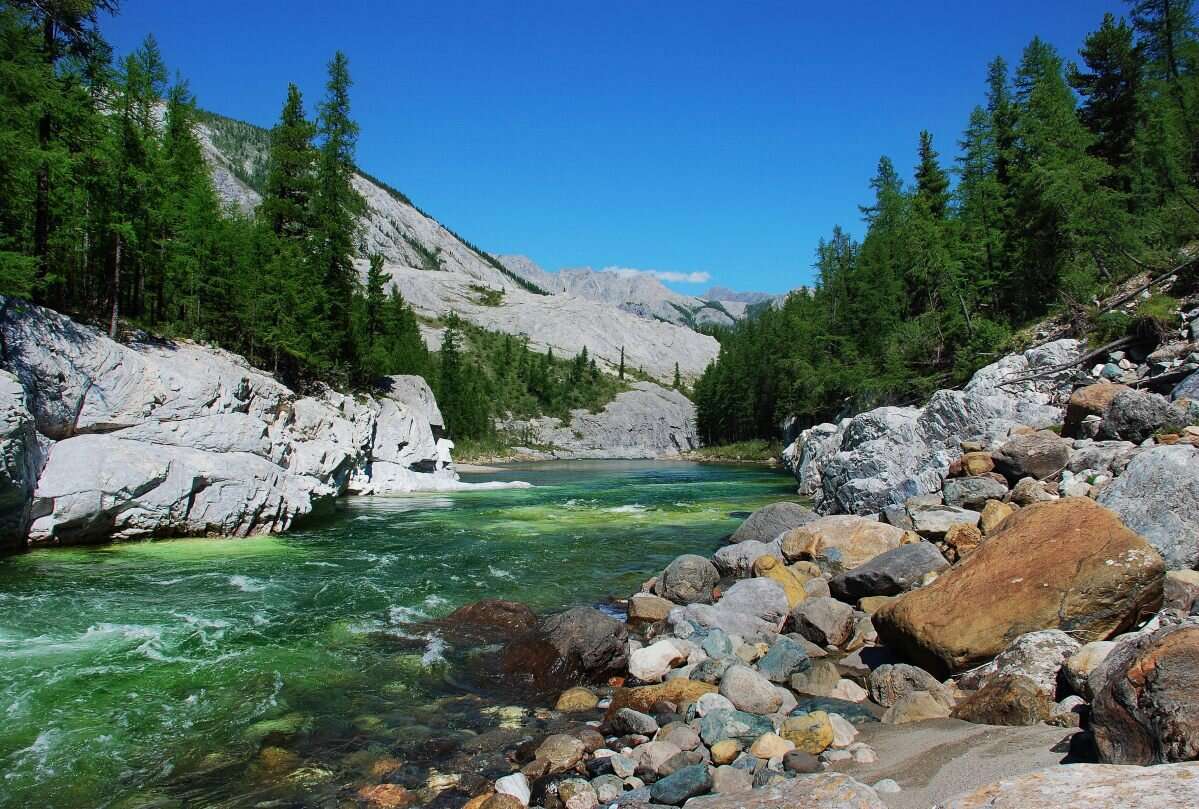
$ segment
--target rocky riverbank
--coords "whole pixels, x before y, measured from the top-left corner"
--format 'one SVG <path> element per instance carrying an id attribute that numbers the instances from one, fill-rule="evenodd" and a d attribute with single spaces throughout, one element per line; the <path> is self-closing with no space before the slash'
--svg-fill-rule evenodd
<path id="1" fill-rule="evenodd" d="M 542 695 L 535 722 L 521 724 L 505 753 L 510 774 L 440 793 L 437 803 L 485 809 L 591 809 L 596 806 L 779 807 L 1053 807 L 1192 806 L 1199 800 L 1199 476 L 1199 409 L 1190 398 L 1199 377 L 1185 375 L 1170 396 L 1077 378 L 1070 365 L 1082 352 L 1074 341 L 1061 341 L 1005 359 L 979 372 L 963 391 L 940 391 L 925 408 L 886 408 L 805 433 L 790 458 L 819 510 L 783 502 L 755 511 L 713 556 L 681 555 L 628 599 L 624 620 L 585 606 L 539 620 L 516 604 L 485 602 L 447 618 L 451 626 L 503 626 L 504 642 L 494 662 L 496 677 Z M 398 782 L 357 793 L 364 806 L 406 805 L 418 799 Z"/>
<path id="2" fill-rule="evenodd" d="M 0 299 L 0 407 L 4 418 L 0 430 L 0 549 L 39 544 L 74 544 L 177 535 L 241 536 L 282 531 L 324 501 L 341 495 L 461 489 L 437 404 L 423 378 L 392 376 L 372 395 L 348 395 L 328 389 L 303 397 L 237 355 L 191 342 L 170 342 L 139 334 L 122 343 L 60 314 L 13 299 Z"/>

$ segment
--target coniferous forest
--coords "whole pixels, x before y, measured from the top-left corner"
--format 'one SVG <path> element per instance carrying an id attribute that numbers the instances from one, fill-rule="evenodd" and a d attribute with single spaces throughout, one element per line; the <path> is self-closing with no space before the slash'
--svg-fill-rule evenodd
<path id="1" fill-rule="evenodd" d="M 961 133 L 955 162 L 942 160 L 928 131 L 914 141 L 919 160 L 912 180 L 901 177 L 888 157 L 880 158 L 862 214 L 867 229 L 860 243 L 838 226 L 816 249 L 814 285 L 720 336 L 721 354 L 695 387 L 700 433 L 705 442 L 720 443 L 776 436 L 781 422 L 793 414 L 801 427 L 882 404 L 918 402 L 935 390 L 964 382 L 973 370 L 997 359 L 1021 328 L 1049 314 L 1065 315 L 1080 336 L 1136 328 L 1135 318 L 1095 317 L 1097 297 L 1132 275 L 1187 263 L 1182 251 L 1199 233 L 1199 35 L 1191 0 L 1135 0 L 1126 19 L 1107 15 L 1073 58 L 1034 38 L 1015 67 L 998 58 L 986 66 L 982 98 Z"/>

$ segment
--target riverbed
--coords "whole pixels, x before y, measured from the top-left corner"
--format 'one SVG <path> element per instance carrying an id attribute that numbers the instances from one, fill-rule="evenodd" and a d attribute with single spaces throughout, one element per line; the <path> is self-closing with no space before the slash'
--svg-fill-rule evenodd
<path id="1" fill-rule="evenodd" d="M 333 806 L 382 767 L 403 765 L 405 782 L 436 781 L 439 758 L 462 754 L 461 745 L 504 725 L 520 724 L 522 711 L 470 685 L 471 658 L 421 623 L 486 596 L 524 601 L 540 613 L 626 596 L 681 552 L 711 553 L 749 510 L 793 495 L 793 481 L 778 472 L 757 468 L 662 462 L 554 462 L 522 465 L 465 477 L 472 480 L 525 479 L 535 488 L 341 500 L 331 512 L 284 536 L 129 543 L 93 548 L 43 549 L 0 560 L 0 806 L 106 807 Z"/>

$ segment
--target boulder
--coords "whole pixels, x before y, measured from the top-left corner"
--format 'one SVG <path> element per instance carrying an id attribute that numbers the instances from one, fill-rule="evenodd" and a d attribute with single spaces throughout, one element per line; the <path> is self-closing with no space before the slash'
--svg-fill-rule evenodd
<path id="1" fill-rule="evenodd" d="M 881 720 L 885 724 L 903 724 L 950 717 L 952 709 L 948 701 L 928 691 L 913 691 L 902 696 L 885 712 Z"/>
<path id="2" fill-rule="evenodd" d="M 988 536 L 996 532 L 1002 524 L 1015 510 L 1011 505 L 995 500 L 990 500 L 984 506 L 980 516 L 979 527 L 983 535 Z"/>
<path id="3" fill-rule="evenodd" d="M 537 617 L 530 607 L 519 602 L 496 599 L 485 599 L 462 606 L 437 622 L 453 633 L 479 637 L 510 637 L 530 632 L 537 628 Z"/>
<path id="4" fill-rule="evenodd" d="M 1063 434 L 1069 436 L 1078 436 L 1080 427 L 1085 419 L 1089 416 L 1103 417 L 1114 398 L 1118 395 L 1131 389 L 1125 385 L 1107 382 L 1102 382 L 1083 387 L 1074 391 L 1067 404 Z"/>
<path id="5" fill-rule="evenodd" d="M 687 803 L 688 809 L 817 809 L 887 809 L 885 805 L 872 788 L 843 773 L 817 773 L 806 777 L 780 780 L 748 792 L 739 792 L 727 795 L 711 795 L 693 798 Z"/>
<path id="6" fill-rule="evenodd" d="M 850 606 L 833 598 L 811 598 L 798 605 L 791 613 L 791 620 L 797 632 L 811 642 L 821 646 L 842 646 L 851 638 L 854 628 L 854 611 Z"/>
<path id="7" fill-rule="evenodd" d="M 580 687 L 576 687 L 567 690 L 560 695 L 555 704 L 555 710 L 561 711 L 565 713 L 584 712 L 595 709 L 599 701 L 597 695 L 588 689 Z"/>
<path id="8" fill-rule="evenodd" d="M 962 455 L 961 462 L 962 471 L 968 476 L 981 476 L 993 471 L 994 467 L 994 462 L 989 452 L 978 450 L 966 452 Z"/>
<path id="9" fill-rule="evenodd" d="M 1119 393 L 1112 399 L 1099 426 L 1099 435 L 1104 438 L 1114 440 L 1125 440 L 1139 443 L 1150 437 L 1171 422 L 1173 414 L 1168 400 L 1161 395 L 1130 389 Z"/>
<path id="10" fill-rule="evenodd" d="M 1164 558 L 1169 568 L 1199 568 L 1199 447 L 1178 444 L 1173 446 L 1159 446 L 1143 451 L 1132 460 L 1123 474 L 1103 489 L 1098 498 L 1098 502 L 1115 512 L 1133 530 L 1141 534 Z"/>
<path id="11" fill-rule="evenodd" d="M 664 701 L 672 703 L 682 709 L 706 694 L 715 694 L 719 689 L 714 685 L 699 681 L 683 679 L 672 679 L 660 684 L 629 688 L 619 688 L 614 692 L 606 716 L 611 718 L 620 708 L 628 707 L 643 713 L 653 712 L 655 703 Z"/>
<path id="12" fill-rule="evenodd" d="M 795 745 L 772 732 L 768 732 L 759 737 L 750 747 L 748 752 L 759 759 L 768 760 L 774 758 L 780 758 L 795 748 Z"/>
<path id="13" fill-rule="evenodd" d="M 791 711 L 792 715 L 822 711 L 829 714 L 835 713 L 840 715 L 855 725 L 875 722 L 879 719 L 868 705 L 827 697 L 814 696 L 799 699 L 796 707 Z"/>
<path id="14" fill-rule="evenodd" d="M 657 781 L 650 786 L 650 794 L 654 803 L 665 805 L 680 806 L 690 798 L 710 792 L 712 785 L 712 779 L 705 764 L 695 764 L 681 769 Z"/>
<path id="15" fill-rule="evenodd" d="M 978 724 L 1023 726 L 1036 724 L 1049 718 L 1055 707 L 1054 699 L 1045 693 L 1038 683 L 1027 677 L 1013 674 L 1004 674 L 988 679 L 980 689 L 970 694 L 956 705 L 952 713 L 953 717 Z"/>
<path id="16" fill-rule="evenodd" d="M 558 796 L 565 809 L 594 809 L 598 804 L 598 796 L 593 786 L 586 780 L 579 778 L 571 778 L 558 782 Z"/>
<path id="17" fill-rule="evenodd" d="M 544 762 L 545 766 L 541 771 L 547 774 L 561 773 L 573 769 L 583 758 L 585 751 L 584 743 L 573 736 L 566 734 L 555 734 L 546 738 L 536 749 L 534 756 L 535 761 Z"/>
<path id="18" fill-rule="evenodd" d="M 717 765 L 727 765 L 732 763 L 740 754 L 742 750 L 742 744 L 734 739 L 725 739 L 712 745 L 710 752 L 713 763 Z"/>
<path id="19" fill-rule="evenodd" d="M 1069 806 L 1090 809 L 1163 809 L 1199 805 L 1199 763 L 1177 764 L 1148 768 L 1079 763 L 1054 767 L 1006 779 L 948 799 L 938 804 L 934 809 L 1058 809 Z"/>
<path id="20" fill-rule="evenodd" d="M 792 675 L 789 681 L 790 688 L 797 693 L 815 696 L 829 696 L 840 680 L 840 675 L 837 667 L 834 663 L 824 660 L 811 661 L 811 668 L 806 671 L 801 671 Z"/>
<path id="21" fill-rule="evenodd" d="M 1114 641 L 1093 641 L 1082 646 L 1063 663 L 1062 674 L 1073 691 L 1088 701 L 1092 700 L 1094 695 L 1090 687 L 1090 676 L 1118 644 Z"/>
<path id="22" fill-rule="evenodd" d="M 767 654 L 758 660 L 756 665 L 763 676 L 773 683 L 789 683 L 794 674 L 804 672 L 812 668 L 812 663 L 803 645 L 785 636 L 780 636 L 771 646 Z"/>
<path id="23" fill-rule="evenodd" d="M 630 597 L 628 604 L 628 621 L 632 624 L 640 624 L 653 623 L 666 620 L 670 611 L 676 605 L 667 599 L 648 593 L 637 593 Z"/>
<path id="24" fill-rule="evenodd" d="M 774 730 L 774 726 L 768 717 L 735 710 L 715 710 L 708 713 L 700 719 L 700 734 L 703 741 L 709 748 L 721 741 L 731 739 L 746 747 L 763 734 Z"/>
<path id="25" fill-rule="evenodd" d="M 920 691 L 932 693 L 940 690 L 942 686 L 938 680 L 926 671 L 917 667 L 902 663 L 898 664 L 883 664 L 871 672 L 868 679 L 870 697 L 876 703 L 884 707 L 890 707 L 909 694 Z"/>
<path id="26" fill-rule="evenodd" d="M 809 713 L 794 714 L 784 719 L 779 734 L 786 740 L 794 744 L 796 749 L 815 755 L 821 753 L 833 743 L 834 731 L 828 714 L 822 710 Z"/>
<path id="27" fill-rule="evenodd" d="M 1163 594 L 1163 608 L 1178 610 L 1185 614 L 1192 612 L 1199 601 L 1199 571 L 1193 570 L 1172 570 L 1167 572 Z"/>
<path id="28" fill-rule="evenodd" d="M 513 673 L 529 673 L 535 681 L 543 684 L 564 683 L 581 680 L 596 681 L 624 671 L 627 666 L 627 632 L 625 624 L 591 607 L 576 607 L 546 618 L 537 632 L 512 642 L 505 648 L 503 664 L 506 671 Z"/>
<path id="29" fill-rule="evenodd" d="M 1049 487 L 1043 482 L 1031 477 L 1026 477 L 1019 480 L 1013 487 L 1008 497 L 1011 503 L 1021 507 L 1040 502 L 1046 502 L 1058 499 L 1058 495 L 1050 491 Z"/>
<path id="30" fill-rule="evenodd" d="M 725 762 L 725 766 L 718 766 L 712 774 L 713 785 L 712 791 L 717 794 L 723 795 L 746 792 L 753 789 L 754 776 L 751 771 L 737 767 L 727 766 L 728 762 Z M 713 761 L 717 761 L 714 756 Z"/>
<path id="31" fill-rule="evenodd" d="M 660 682 L 671 669 L 687 661 L 687 655 L 672 639 L 663 639 L 648 646 L 636 649 L 629 655 L 628 672 L 639 681 L 646 683 Z"/>
<path id="32" fill-rule="evenodd" d="M 946 532 L 943 542 L 949 561 L 956 563 L 975 551 L 984 539 L 981 529 L 968 523 L 956 523 Z"/>
<path id="33" fill-rule="evenodd" d="M 654 588 L 655 594 L 678 604 L 709 603 L 712 599 L 712 590 L 720 578 L 718 571 L 711 561 L 704 557 L 692 553 L 678 557 L 669 564 L 657 581 Z"/>
<path id="34" fill-rule="evenodd" d="M 777 583 L 782 587 L 787 598 L 789 607 L 793 607 L 805 599 L 807 595 L 804 585 L 805 581 L 803 577 L 787 566 L 781 561 L 771 556 L 764 556 L 756 560 L 754 564 L 754 572 L 755 576 L 767 578 Z"/>
<path id="35" fill-rule="evenodd" d="M 747 713 L 763 715 L 776 712 L 782 704 L 782 698 L 772 683 L 755 669 L 746 666 L 734 665 L 727 670 L 720 684 L 720 694 L 732 702 L 736 709 Z"/>
<path id="36" fill-rule="evenodd" d="M 877 611 L 872 618 L 881 640 L 935 674 L 967 669 L 991 659 L 1022 633 L 1058 628 L 1085 642 L 1103 639 L 1125 629 L 1156 610 L 1160 604 L 1165 569 L 1160 557 L 1144 540 L 1124 526 L 1116 515 L 1088 499 L 1071 498 L 1027 507 L 1006 520 L 1001 529 L 955 567 L 941 574 L 933 584 L 910 592 Z"/>
<path id="37" fill-rule="evenodd" d="M 1105 763 L 1142 765 L 1195 760 L 1199 755 L 1199 618 L 1189 618 L 1181 623 L 1168 625 L 1151 633 L 1143 633 L 1120 642 L 1110 653 L 1095 674 L 1104 686 L 1096 691 L 1091 713 L 1091 726 L 1100 760 Z"/>
<path id="38" fill-rule="evenodd" d="M 1172 390 L 1170 398 L 1175 401 L 1186 399 L 1199 401 L 1199 371 L 1196 371 L 1185 378 Z"/>
<path id="39" fill-rule="evenodd" d="M 1005 483 L 989 475 L 947 479 L 944 484 L 943 495 L 946 505 L 957 507 L 974 511 L 980 511 L 988 500 L 1002 500 L 1009 490 Z"/>
<path id="40" fill-rule="evenodd" d="M 1070 456 L 1071 444 L 1049 430 L 1040 431 L 1013 435 L 993 453 L 997 470 L 1013 483 L 1025 477 L 1042 480 L 1057 474 L 1066 468 Z"/>
<path id="41" fill-rule="evenodd" d="M 669 769 L 669 763 L 682 752 L 676 745 L 664 741 L 651 741 L 636 747 L 632 752 L 631 757 L 635 764 L 638 772 L 644 770 L 656 776 L 663 775 L 665 770 Z"/>
<path id="42" fill-rule="evenodd" d="M 853 603 L 864 597 L 896 595 L 919 585 L 926 574 L 948 568 L 948 563 L 936 547 L 926 541 L 907 544 L 880 554 L 864 564 L 836 576 L 829 583 L 831 594 L 842 601 Z"/>
<path id="43" fill-rule="evenodd" d="M 765 506 L 754 511 L 737 529 L 732 535 L 729 541 L 734 544 L 750 540 L 766 543 L 771 542 L 787 531 L 818 519 L 818 514 L 795 502 L 780 502 Z"/>
<path id="44" fill-rule="evenodd" d="M 682 622 L 709 629 L 719 629 L 730 635 L 737 635 L 747 641 L 772 640 L 778 633 L 787 617 L 789 604 L 784 589 L 775 582 L 766 578 L 737 580 L 724 594 L 716 605 L 693 604 L 672 610 L 667 622 L 676 627 Z"/>
<path id="45" fill-rule="evenodd" d="M 724 546 L 717 550 L 713 557 L 713 562 L 721 575 L 742 578 L 752 574 L 754 564 L 760 557 L 769 556 L 782 560 L 783 558 L 778 541 L 760 542 L 753 540 L 745 540 L 738 543 Z"/>
<path id="46" fill-rule="evenodd" d="M 509 795 L 518 799 L 522 806 L 528 806 L 531 798 L 531 790 L 527 777 L 519 772 L 496 779 L 495 788 L 496 793 Z"/>
<path id="47" fill-rule="evenodd" d="M 1059 673 L 1067 660 L 1080 650 L 1080 644 L 1058 628 L 1027 633 L 1017 638 L 995 658 L 984 666 L 973 670 L 959 679 L 959 687 L 966 689 L 979 689 L 997 677 L 1017 675 L 1029 678 L 1052 701 L 1056 700 L 1059 684 Z"/>
<path id="48" fill-rule="evenodd" d="M 633 734 L 647 736 L 652 736 L 659 732 L 659 725 L 653 717 L 630 708 L 621 708 L 609 719 L 605 720 L 605 725 L 611 735 L 620 736 Z"/>
<path id="49" fill-rule="evenodd" d="M 793 750 L 783 756 L 783 768 L 788 772 L 800 774 L 806 774 L 818 772 L 821 768 L 821 762 L 817 757 L 805 751 Z"/>
<path id="50" fill-rule="evenodd" d="M 1122 474 L 1133 457 L 1139 453 L 1139 448 L 1136 444 L 1126 441 L 1076 441 L 1074 450 L 1067 468 L 1071 473 L 1107 474 L 1117 476 Z"/>
<path id="51" fill-rule="evenodd" d="M 905 532 L 898 528 L 862 517 L 846 515 L 824 517 L 783 535 L 780 546 L 783 555 L 787 561 L 812 560 L 830 570 L 848 570 L 862 564 L 881 553 L 899 546 L 905 541 Z"/>
<path id="52" fill-rule="evenodd" d="M 911 505 L 908 510 L 916 532 L 925 538 L 942 539 L 952 526 L 960 524 L 977 525 L 981 516 L 978 512 L 950 505 L 936 504 Z"/>

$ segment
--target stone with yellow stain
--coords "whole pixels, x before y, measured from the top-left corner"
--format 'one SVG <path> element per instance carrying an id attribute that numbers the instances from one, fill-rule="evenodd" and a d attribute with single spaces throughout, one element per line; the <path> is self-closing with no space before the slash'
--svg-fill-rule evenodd
<path id="1" fill-rule="evenodd" d="M 828 715 L 825 711 L 815 711 L 788 717 L 783 721 L 780 732 L 782 738 L 794 744 L 796 749 L 815 755 L 821 753 L 831 745 L 834 739 L 834 731 Z"/>
<path id="2" fill-rule="evenodd" d="M 789 608 L 793 608 L 807 597 L 804 585 L 806 579 L 797 574 L 773 556 L 761 556 L 753 563 L 754 576 L 769 578 L 781 586 L 787 598 Z"/>

